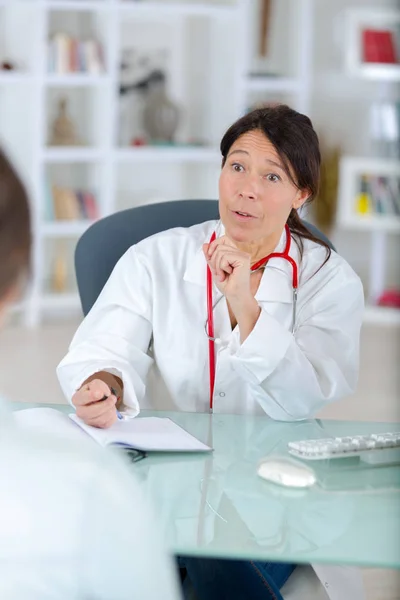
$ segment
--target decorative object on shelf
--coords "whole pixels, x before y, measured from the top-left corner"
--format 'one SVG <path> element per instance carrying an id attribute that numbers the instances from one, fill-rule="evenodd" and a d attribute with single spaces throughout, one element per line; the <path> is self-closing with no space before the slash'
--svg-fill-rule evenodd
<path id="1" fill-rule="evenodd" d="M 166 79 L 163 71 L 155 71 L 151 77 L 149 91 L 143 116 L 145 128 L 152 142 L 161 143 L 165 142 L 172 143 L 179 123 L 180 115 L 180 111 L 177 105 L 168 97 L 166 89 Z"/>
<path id="2" fill-rule="evenodd" d="M 360 179 L 360 188 L 359 192 L 356 197 L 355 202 L 355 209 L 357 213 L 361 215 L 370 214 L 372 211 L 372 202 L 369 190 L 368 177 L 363 174 Z"/>
<path id="3" fill-rule="evenodd" d="M 143 145 L 147 142 L 143 121 L 143 114 L 153 75 L 157 71 L 165 72 L 166 68 L 167 52 L 165 48 L 155 48 L 151 50 L 145 50 L 129 47 L 122 50 L 121 55 L 119 92 L 120 96 L 119 109 L 119 145 L 125 147 L 133 145 L 133 140 L 143 140 Z"/>
<path id="4" fill-rule="evenodd" d="M 316 224 L 326 235 L 330 234 L 335 222 L 337 207 L 337 200 L 339 177 L 339 166 L 341 154 L 340 148 L 336 148 L 326 149 L 322 151 L 321 175 L 320 187 L 317 200 L 314 205 Z"/>
<path id="5" fill-rule="evenodd" d="M 146 146 L 147 144 L 146 139 L 143 137 L 134 137 L 131 141 L 130 145 L 135 147 L 139 147 Z"/>
<path id="6" fill-rule="evenodd" d="M 383 292 L 377 299 L 377 306 L 389 307 L 393 308 L 400 309 L 400 289 L 388 289 Z"/>
<path id="7" fill-rule="evenodd" d="M 261 0 L 261 4 L 260 11 L 261 12 L 260 19 L 260 36 L 259 53 L 261 57 L 266 57 L 268 52 L 268 37 L 270 25 L 272 4 L 270 0 Z"/>
<path id="8" fill-rule="evenodd" d="M 2 61 L 0 64 L 0 70 L 5 71 L 12 71 L 16 70 L 16 66 L 10 61 L 9 61 L 5 60 L 7 61 Z"/>
<path id="9" fill-rule="evenodd" d="M 104 72 L 104 58 L 101 44 L 94 39 L 80 40 L 74 38 L 63 32 L 59 32 L 54 35 L 50 41 L 48 49 L 48 71 L 51 73 L 63 74 L 74 73 L 79 73 L 100 74 Z"/>
<path id="10" fill-rule="evenodd" d="M 74 124 L 68 115 L 67 102 L 67 98 L 60 98 L 58 104 L 58 111 L 52 127 L 52 132 L 50 142 L 50 146 L 75 146 L 82 145 L 75 131 Z"/>
<path id="11" fill-rule="evenodd" d="M 51 275 L 51 290 L 56 293 L 62 293 L 66 291 L 67 287 L 68 272 L 67 249 L 62 241 L 59 240 L 57 244 L 57 249 L 55 253 Z"/>

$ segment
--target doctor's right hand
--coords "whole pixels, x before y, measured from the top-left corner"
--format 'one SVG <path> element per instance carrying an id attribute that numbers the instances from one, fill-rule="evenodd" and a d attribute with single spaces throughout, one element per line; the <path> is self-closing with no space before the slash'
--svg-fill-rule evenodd
<path id="1" fill-rule="evenodd" d="M 72 398 L 72 403 L 76 408 L 76 415 L 88 425 L 100 428 L 109 428 L 117 419 L 116 404 L 117 400 L 116 396 L 112 394 L 108 385 L 100 379 L 96 379 L 84 384 L 80 389 L 76 391 Z M 102 399 L 106 396 L 105 400 Z"/>

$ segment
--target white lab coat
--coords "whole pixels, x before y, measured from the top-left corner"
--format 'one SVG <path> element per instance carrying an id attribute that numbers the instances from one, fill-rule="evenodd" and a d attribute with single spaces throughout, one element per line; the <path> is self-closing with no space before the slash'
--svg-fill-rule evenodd
<path id="1" fill-rule="evenodd" d="M 209 403 L 208 342 L 205 332 L 206 311 L 206 265 L 201 246 L 217 227 L 220 236 L 224 229 L 214 221 L 187 228 L 170 230 L 151 237 L 130 248 L 118 263 L 96 303 L 77 331 L 67 355 L 58 366 L 58 378 L 69 402 L 75 390 L 93 373 L 104 370 L 117 374 L 124 381 L 124 403 L 133 415 L 139 413 L 139 407 L 191 411 L 207 411 Z M 304 255 L 300 267 L 297 313 L 294 336 L 290 331 L 292 319 L 292 269 L 284 259 L 272 259 L 264 272 L 256 297 L 262 311 L 253 331 L 241 346 L 238 326 L 232 332 L 225 298 L 214 309 L 215 334 L 222 340 L 216 347 L 215 412 L 267 414 L 275 420 L 295 420 L 308 418 L 325 405 L 353 392 L 357 381 L 359 361 L 359 337 L 363 308 L 363 290 L 360 280 L 346 262 L 334 251 L 326 264 L 318 271 L 325 257 L 325 248 L 305 240 Z M 300 264 L 297 246 L 292 242 L 290 255 Z M 283 248 L 286 237 L 284 232 L 277 248 Z M 221 294 L 214 288 L 214 303 Z"/>
<path id="2" fill-rule="evenodd" d="M 118 375 L 124 382 L 124 411 L 135 416 L 141 408 L 207 412 L 209 405 L 208 341 L 205 333 L 206 313 L 206 265 L 201 245 L 209 240 L 215 229 L 218 237 L 224 233 L 222 223 L 211 221 L 191 227 L 169 230 L 146 239 L 129 249 L 120 260 L 94 306 L 77 331 L 68 353 L 58 367 L 58 378 L 68 401 L 76 390 L 93 373 L 104 370 Z M 216 375 L 214 393 L 214 412 L 265 414 L 276 420 L 290 421 L 309 418 L 325 405 L 353 392 L 357 382 L 359 363 L 359 338 L 364 303 L 362 283 L 348 264 L 335 251 L 320 270 L 326 251 L 322 246 L 305 240 L 303 257 L 301 261 L 296 243 L 292 240 L 290 254 L 299 266 L 299 287 L 295 331 L 292 335 L 292 268 L 284 259 L 271 259 L 265 270 L 255 297 L 262 310 L 255 327 L 242 345 L 237 327 L 232 331 L 226 302 L 223 298 L 214 309 L 215 334 L 221 341 L 216 347 Z M 284 231 L 275 251 L 283 251 L 286 239 Z M 213 299 L 214 305 L 221 294 L 214 286 Z"/>
<path id="3" fill-rule="evenodd" d="M 75 439 L 69 435 L 64 439 L 48 431 L 34 431 L 16 424 L 13 416 L 0 403 L 0 599 L 5 600 L 81 600 L 92 598 L 99 600 L 126 600 L 136 598 L 147 600 L 176 600 L 181 598 L 174 566 L 163 545 L 161 532 L 140 486 L 123 460 L 78 434 Z"/>

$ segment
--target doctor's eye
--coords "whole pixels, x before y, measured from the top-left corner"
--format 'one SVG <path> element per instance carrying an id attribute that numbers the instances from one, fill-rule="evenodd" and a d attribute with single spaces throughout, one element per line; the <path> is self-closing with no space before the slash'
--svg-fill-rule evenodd
<path id="1" fill-rule="evenodd" d="M 242 172 L 244 171 L 244 167 L 238 163 L 232 163 L 231 166 L 233 170 L 234 171 L 238 173 Z"/>
<path id="2" fill-rule="evenodd" d="M 267 180 L 273 182 L 273 183 L 277 182 L 281 180 L 281 177 L 279 175 L 272 173 L 271 173 L 266 176 L 266 178 Z"/>

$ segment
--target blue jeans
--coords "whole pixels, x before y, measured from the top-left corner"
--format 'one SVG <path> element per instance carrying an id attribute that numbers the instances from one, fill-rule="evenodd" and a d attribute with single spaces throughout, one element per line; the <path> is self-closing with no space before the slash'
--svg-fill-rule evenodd
<path id="1" fill-rule="evenodd" d="M 180 569 L 185 568 L 196 594 L 198 600 L 283 600 L 279 591 L 294 570 L 297 565 L 284 563 L 243 561 L 220 559 L 209 559 L 197 557 L 179 557 L 178 562 Z"/>

